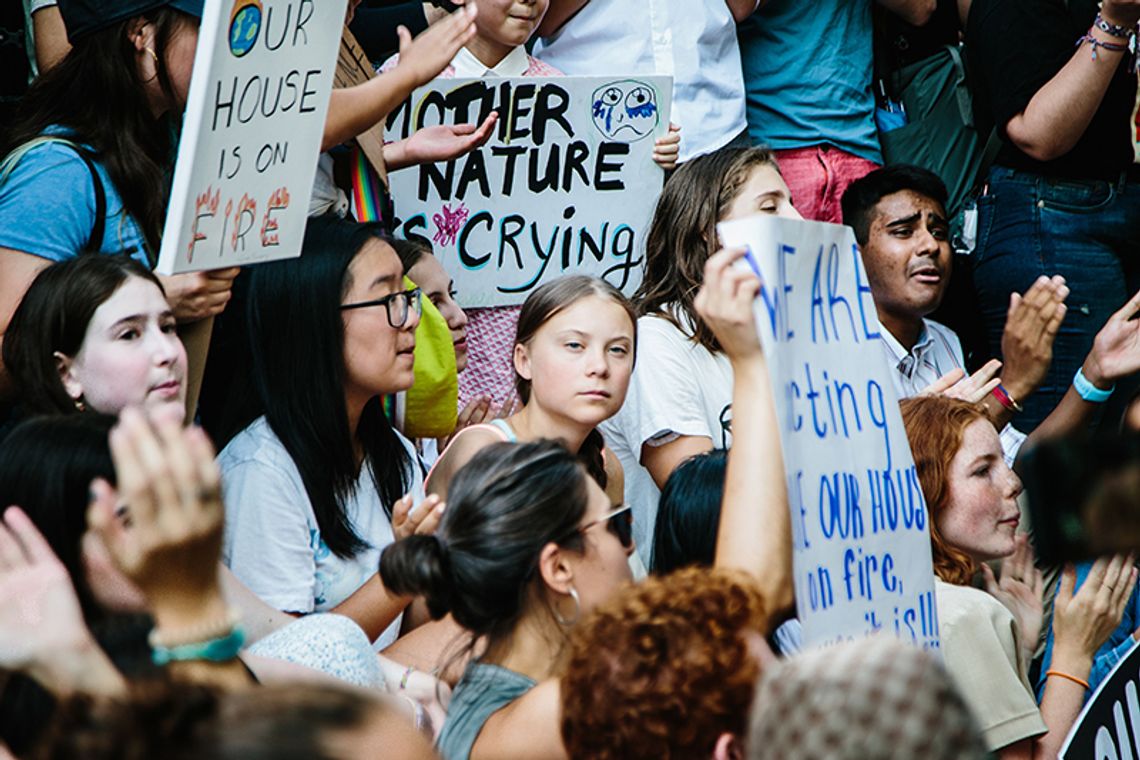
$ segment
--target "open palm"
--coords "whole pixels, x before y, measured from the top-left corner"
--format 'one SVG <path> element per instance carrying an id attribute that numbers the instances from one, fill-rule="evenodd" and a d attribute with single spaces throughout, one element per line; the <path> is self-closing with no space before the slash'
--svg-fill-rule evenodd
<path id="1" fill-rule="evenodd" d="M 1112 315 L 1095 337 L 1093 349 L 1088 359 L 1095 363 L 1102 377 L 1111 382 L 1140 371 L 1140 320 L 1131 318 L 1140 310 L 1140 292 L 1137 292 L 1122 308 Z"/>
<path id="2" fill-rule="evenodd" d="M 0 668 L 12 670 L 26 670 L 86 641 L 88 636 L 80 606 L 68 572 L 31 521 L 19 508 L 13 507 L 6 511 L 0 524 Z"/>

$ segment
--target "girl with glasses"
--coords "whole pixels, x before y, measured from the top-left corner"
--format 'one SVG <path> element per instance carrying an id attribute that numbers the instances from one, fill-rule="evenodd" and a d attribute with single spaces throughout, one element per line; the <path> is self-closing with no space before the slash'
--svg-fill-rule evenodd
<path id="1" fill-rule="evenodd" d="M 540 441 L 521 444 L 493 443 L 477 453 L 452 479 L 449 504 L 435 535 L 416 536 L 397 542 L 383 552 L 380 564 L 382 581 L 394 592 L 425 597 L 432 616 L 438 619 L 449 613 L 468 634 L 464 654 L 472 654 L 478 642 L 480 654 L 468 663 L 454 693 L 437 747 L 446 760 L 509 756 L 511 743 L 529 748 L 530 757 L 543 757 L 560 746 L 556 731 L 519 733 L 518 728 L 532 723 L 525 710 L 522 714 L 511 703 L 557 672 L 567 630 L 632 578 L 628 560 L 633 551 L 629 508 L 615 507 L 581 461 L 556 441 Z M 550 697 L 557 701 L 557 690 L 544 685 L 536 715 L 545 716 Z"/>
<path id="2" fill-rule="evenodd" d="M 327 217 L 309 220 L 302 257 L 258 266 L 252 272 L 247 310 L 256 400 L 255 418 L 219 455 L 227 508 L 223 559 L 237 577 L 268 604 L 288 613 L 336 612 L 354 619 L 378 645 L 394 641 L 408 598 L 389 591 L 376 573 L 380 551 L 400 535 L 433 530 L 442 509 L 437 500 L 423 502 L 423 474 L 410 442 L 393 429 L 383 409 L 383 397 L 412 386 L 413 353 L 420 308 L 420 291 L 407 288 L 399 258 L 377 225 L 362 225 Z"/>

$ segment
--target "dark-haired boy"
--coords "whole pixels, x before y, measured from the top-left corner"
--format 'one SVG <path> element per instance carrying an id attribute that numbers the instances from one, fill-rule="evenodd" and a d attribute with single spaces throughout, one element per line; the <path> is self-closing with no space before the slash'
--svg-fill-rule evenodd
<path id="1" fill-rule="evenodd" d="M 1065 314 L 1064 298 L 1069 294 L 1062 277 L 1039 278 L 1023 296 L 1012 295 L 1002 342 L 1004 366 L 994 360 L 967 379 L 960 342 L 952 330 L 927 318 L 940 304 L 949 282 L 952 260 L 945 204 L 948 192 L 938 176 L 914 166 L 898 165 L 874 171 L 850 185 L 842 198 L 843 220 L 854 229 L 882 328 L 882 345 L 899 398 L 932 391 L 983 402 L 1000 434 L 1007 460 L 1013 462 L 1026 436 L 1008 424 L 1021 404 L 1043 381 L 1052 357 L 1052 345 Z M 1112 391 L 1116 380 L 1140 370 L 1140 321 L 1128 319 L 1140 309 L 1139 293 L 1099 332 L 1079 374 L 1060 404 L 1035 432 L 1035 437 L 1060 434 L 1087 422 Z M 999 367 L 1002 373 L 995 388 L 990 380 Z"/>

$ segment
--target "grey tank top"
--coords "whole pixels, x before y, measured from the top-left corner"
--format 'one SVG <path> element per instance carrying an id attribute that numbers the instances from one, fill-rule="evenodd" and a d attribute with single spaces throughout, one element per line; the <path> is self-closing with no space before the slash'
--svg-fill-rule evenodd
<path id="1" fill-rule="evenodd" d="M 436 745 L 444 760 L 468 760 L 476 738 L 491 715 L 523 695 L 536 685 L 535 681 L 514 671 L 496 665 L 470 662 L 453 693 L 447 716 Z"/>

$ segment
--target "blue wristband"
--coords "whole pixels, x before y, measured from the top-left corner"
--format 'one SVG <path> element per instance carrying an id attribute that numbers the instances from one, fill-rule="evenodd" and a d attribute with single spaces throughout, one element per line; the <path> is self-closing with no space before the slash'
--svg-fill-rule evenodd
<path id="1" fill-rule="evenodd" d="M 245 631 L 239 626 L 235 626 L 228 634 L 211 640 L 167 648 L 162 646 L 154 645 L 152 652 L 152 660 L 155 665 L 161 667 L 173 662 L 194 661 L 226 662 L 235 658 L 241 650 L 245 642 Z"/>
<path id="2" fill-rule="evenodd" d="M 1091 403 L 1104 403 L 1111 397 L 1115 389 L 1115 384 L 1107 390 L 1102 390 L 1091 383 L 1084 375 L 1082 370 L 1079 367 L 1073 379 L 1073 386 L 1081 397 L 1083 399 Z"/>

